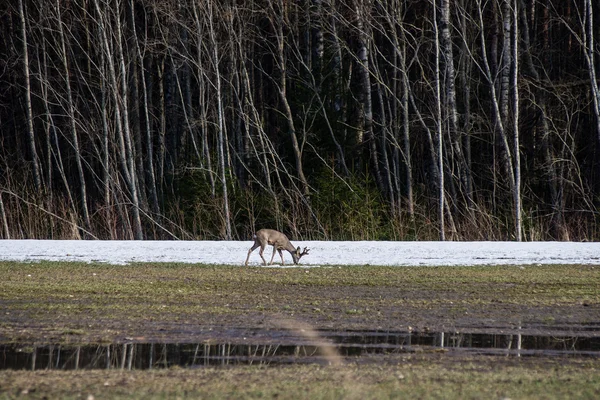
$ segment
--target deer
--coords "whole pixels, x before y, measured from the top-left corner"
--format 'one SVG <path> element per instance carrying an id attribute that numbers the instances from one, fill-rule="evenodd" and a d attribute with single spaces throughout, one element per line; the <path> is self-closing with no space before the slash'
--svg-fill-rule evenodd
<path id="1" fill-rule="evenodd" d="M 263 253 L 267 245 L 273 245 L 273 251 L 271 260 L 269 264 L 272 264 L 276 251 L 280 254 L 282 265 L 285 265 L 282 250 L 287 250 L 292 256 L 294 264 L 298 264 L 300 258 L 308 254 L 310 249 L 305 247 L 302 253 L 300 247 L 295 248 L 285 234 L 272 229 L 260 229 L 253 235 L 254 242 L 253 246 L 249 249 L 246 261 L 244 266 L 248 266 L 248 261 L 252 252 L 257 248 L 260 247 L 259 254 L 263 261 L 265 266 L 268 264 L 263 256 Z"/>

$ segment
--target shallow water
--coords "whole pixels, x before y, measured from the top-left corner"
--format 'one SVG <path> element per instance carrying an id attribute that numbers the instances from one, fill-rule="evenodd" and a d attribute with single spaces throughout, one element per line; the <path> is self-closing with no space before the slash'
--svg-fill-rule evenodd
<path id="1" fill-rule="evenodd" d="M 534 356 L 539 357 L 600 357 L 600 334 L 594 325 L 587 330 L 582 326 L 582 335 L 575 335 L 571 332 L 558 336 L 511 333 L 406 332 L 372 331 L 316 331 L 316 336 L 306 337 L 301 332 L 256 330 L 252 340 L 242 337 L 222 342 L 213 340 L 200 343 L 150 343 L 130 342 L 110 344 L 88 344 L 76 345 L 54 344 L 0 344 L 0 369 L 26 369 L 30 370 L 49 369 L 139 369 L 167 368 L 175 366 L 187 368 L 225 365 L 272 365 L 302 363 L 313 363 L 326 364 L 347 361 L 374 360 L 373 356 L 423 352 L 443 352 L 447 354 L 465 353 L 499 355 L 514 357 Z"/>

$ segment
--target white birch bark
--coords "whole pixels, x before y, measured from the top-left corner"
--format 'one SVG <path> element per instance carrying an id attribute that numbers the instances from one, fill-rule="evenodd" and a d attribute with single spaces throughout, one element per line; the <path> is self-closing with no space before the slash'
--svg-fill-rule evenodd
<path id="1" fill-rule="evenodd" d="M 19 0 L 19 10 L 22 34 L 23 50 L 23 69 L 25 80 L 25 105 L 27 117 L 27 129 L 29 149 L 31 153 L 32 163 L 32 168 L 35 188 L 36 192 L 40 193 L 42 184 L 41 183 L 41 178 L 40 169 L 38 161 L 38 156 L 35 143 L 35 137 L 33 123 L 33 115 L 31 97 L 31 89 L 29 65 L 29 58 L 27 32 L 27 28 L 23 4 L 23 0 Z"/>
<path id="2" fill-rule="evenodd" d="M 496 128 L 499 134 L 503 149 L 505 153 L 503 157 L 503 161 L 507 175 L 510 190 L 513 191 L 515 186 L 514 171 L 510 146 L 509 145 L 501 110 L 499 98 L 495 86 L 495 81 L 490 66 L 487 55 L 487 49 L 485 43 L 482 4 L 481 0 L 477 0 L 478 8 L 478 14 L 481 32 L 481 40 L 483 72 L 489 84 L 491 94 L 492 106 Z"/>
<path id="3" fill-rule="evenodd" d="M 439 231 L 439 237 L 440 241 L 445 241 L 444 206 L 444 185 L 443 152 L 443 138 L 442 127 L 443 123 L 442 118 L 441 97 L 440 78 L 440 37 L 437 19 L 437 4 L 433 3 L 433 18 L 435 41 L 435 81 L 434 85 L 435 93 L 436 126 L 437 142 L 437 149 L 436 147 L 438 166 L 438 205 Z"/>
<path id="4" fill-rule="evenodd" d="M 87 195 L 86 182 L 83 167 L 76 121 L 75 110 L 72 93 L 70 78 L 70 73 L 68 61 L 65 36 L 62 21 L 60 6 L 60 0 L 56 0 L 56 9 L 59 35 L 60 37 L 61 55 L 65 76 L 65 83 L 67 95 L 67 99 L 68 113 L 72 140 L 72 144 L 75 154 L 75 160 L 77 167 L 79 177 L 81 204 L 84 222 L 86 230 L 90 231 L 91 225 L 87 201 Z"/>
<path id="5" fill-rule="evenodd" d="M 290 139 L 291 139 L 296 168 L 301 187 L 302 192 L 305 196 L 309 194 L 309 185 L 303 171 L 302 158 L 302 153 L 299 144 L 293 116 L 287 97 L 287 69 L 285 55 L 285 40 L 283 31 L 285 20 L 284 13 L 285 13 L 283 0 L 279 0 L 279 11 L 275 11 L 271 4 L 271 11 L 276 21 L 273 21 L 275 25 L 277 41 L 277 60 L 280 71 L 279 89 L 279 93 L 288 125 Z"/>
<path id="6" fill-rule="evenodd" d="M 521 173 L 520 158 L 519 135 L 519 89 L 518 85 L 519 63 L 518 40 L 519 42 L 518 16 L 519 18 L 517 4 L 519 0 L 514 0 L 512 12 L 513 25 L 512 48 L 512 60 L 513 64 L 512 73 L 512 80 L 511 85 L 513 89 L 513 124 L 514 146 L 514 164 L 515 186 L 513 191 L 514 199 L 515 225 L 515 239 L 520 242 L 522 239 L 522 216 L 521 193 Z"/>
<path id="7" fill-rule="evenodd" d="M 585 56 L 588 67 L 594 108 L 594 112 L 596 117 L 596 126 L 598 139 L 600 142 L 600 89 L 596 72 L 595 58 L 593 12 L 592 0 L 585 0 L 585 18 L 586 16 L 585 27 L 583 30 L 583 43 L 585 50 Z"/>
<path id="8" fill-rule="evenodd" d="M 220 173 L 220 177 L 222 184 L 223 208 L 225 223 L 225 240 L 231 240 L 232 236 L 228 192 L 226 176 L 225 148 L 224 119 L 224 115 L 221 82 L 221 77 L 219 69 L 219 46 L 216 40 L 216 35 L 213 23 L 214 15 L 213 4 L 207 3 L 209 30 L 209 34 L 211 42 L 213 63 L 216 83 L 217 117 L 218 121 L 217 125 L 218 129 L 218 149 Z"/>
<path id="9" fill-rule="evenodd" d="M 115 58 L 111 49 L 107 31 L 107 25 L 103 18 L 106 14 L 106 10 L 102 10 L 98 0 L 94 0 L 94 4 L 98 15 L 98 22 L 101 33 L 103 51 L 105 52 L 109 75 L 109 79 L 112 89 L 118 145 L 117 154 L 123 173 L 126 182 L 130 192 L 133 211 L 133 237 L 138 240 L 143 240 L 143 234 L 141 224 L 136 178 L 136 172 L 129 127 L 129 118 L 127 108 L 127 77 L 124 56 L 121 41 L 123 39 L 120 26 L 120 20 L 116 21 L 115 45 L 117 52 L 118 61 L 115 63 Z M 117 67 L 121 76 L 122 94 L 118 90 L 120 86 L 117 77 Z M 120 4 L 115 4 L 116 10 L 120 9 Z"/>
<path id="10" fill-rule="evenodd" d="M 134 14 L 135 9 L 133 0 L 131 0 L 130 3 L 131 25 L 134 38 L 136 55 L 141 69 L 140 73 L 141 79 L 143 106 L 143 116 L 146 133 L 146 164 L 146 171 L 149 181 L 148 185 L 150 190 L 150 195 L 153 211 L 158 214 L 160 208 L 159 206 L 154 168 L 154 155 L 152 141 L 152 126 L 150 122 L 149 99 L 145 68 L 144 59 L 137 37 Z"/>

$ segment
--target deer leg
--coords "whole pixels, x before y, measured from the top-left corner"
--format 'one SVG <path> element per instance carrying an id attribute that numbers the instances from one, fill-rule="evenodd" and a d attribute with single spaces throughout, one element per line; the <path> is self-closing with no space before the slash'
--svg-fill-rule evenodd
<path id="1" fill-rule="evenodd" d="M 272 256 L 271 260 L 269 264 L 271 265 L 273 262 L 274 257 L 277 251 L 277 249 L 275 245 L 273 245 L 273 249 Z"/>
<path id="2" fill-rule="evenodd" d="M 281 260 L 282 266 L 286 264 L 284 264 L 284 259 L 283 254 L 281 249 L 278 250 L 278 251 L 281 258 Z"/>
<path id="3" fill-rule="evenodd" d="M 258 246 L 259 248 L 259 244 L 255 243 L 249 250 L 248 253 L 247 258 L 245 262 L 245 266 L 248 266 L 248 262 L 251 254 Z"/>
<path id="4" fill-rule="evenodd" d="M 265 249 L 266 245 L 267 244 L 259 246 L 261 247 L 261 248 L 259 252 L 259 254 L 262 259 L 265 266 L 267 265 L 266 259 L 264 258 L 263 253 Z"/>

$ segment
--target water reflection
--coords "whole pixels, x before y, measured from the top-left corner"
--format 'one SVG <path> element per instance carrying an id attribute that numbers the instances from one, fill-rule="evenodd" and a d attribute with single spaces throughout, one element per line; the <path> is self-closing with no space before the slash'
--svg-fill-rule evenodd
<path id="1" fill-rule="evenodd" d="M 340 356 L 353 359 L 369 355 L 402 353 L 424 351 L 469 351 L 484 354 L 504 354 L 508 356 L 543 356 L 560 355 L 600 357 L 600 337 L 554 336 L 543 336 L 512 334 L 482 334 L 439 332 L 434 333 L 396 332 L 319 331 L 322 341 L 312 342 L 299 336 L 294 341 L 289 335 L 280 343 L 255 343 L 251 344 L 206 342 L 202 343 L 131 343 L 84 345 L 34 345 L 12 344 L 0 345 L 0 369 L 128 369 L 168 368 L 173 366 L 196 367 L 222 365 L 257 364 L 264 365 L 298 363 L 328 363 L 326 352 L 322 350 L 324 346 L 333 347 Z M 269 331 L 262 331 L 263 337 L 268 336 Z M 275 332 L 271 337 L 279 337 Z"/>

